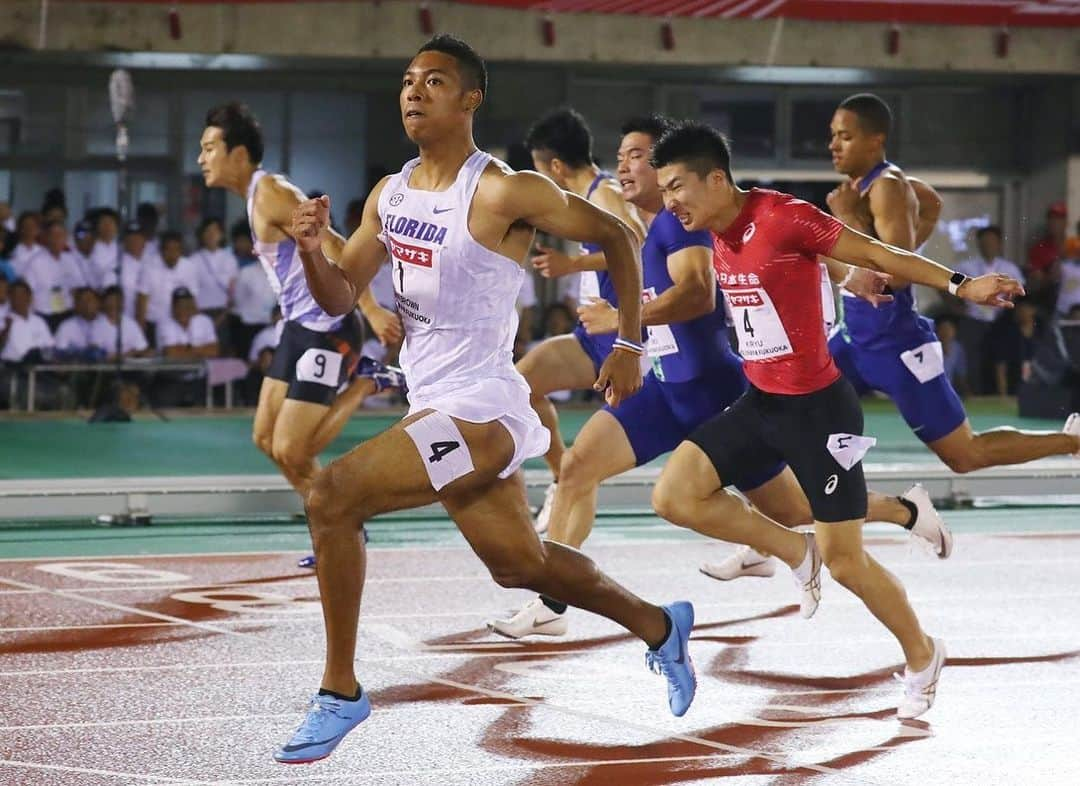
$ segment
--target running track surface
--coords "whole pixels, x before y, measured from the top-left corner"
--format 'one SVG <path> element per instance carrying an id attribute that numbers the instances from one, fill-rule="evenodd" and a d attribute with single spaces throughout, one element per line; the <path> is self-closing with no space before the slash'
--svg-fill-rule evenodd
<path id="1" fill-rule="evenodd" d="M 1039 529 L 1040 511 L 1013 512 L 1020 531 L 978 530 L 979 512 L 946 514 L 961 523 L 954 557 L 945 563 L 910 549 L 904 540 L 877 528 L 869 538 L 871 551 L 902 578 L 927 630 L 948 640 L 949 658 L 934 708 L 920 721 L 897 722 L 899 648 L 853 597 L 826 578 L 822 606 L 813 621 L 798 618 L 794 588 L 786 572 L 721 585 L 696 572 L 701 559 L 721 559 L 729 548 L 649 524 L 634 538 L 601 532 L 586 548 L 615 578 L 652 600 L 693 599 L 698 620 L 691 643 L 700 683 L 696 702 L 684 719 L 669 716 L 664 682 L 644 667 L 644 646 L 605 620 L 572 610 L 569 637 L 515 643 L 488 635 L 483 620 L 526 601 L 528 593 L 500 590 L 459 540 L 371 548 L 357 666 L 375 711 L 326 761 L 300 768 L 276 765 L 270 754 L 293 731 L 320 676 L 323 639 L 314 577 L 294 567 L 296 552 L 244 553 L 75 557 L 45 556 L 0 561 L 0 784 L 67 786 L 90 784 L 383 784 L 390 786 L 752 784 L 1080 784 L 1075 725 L 1080 703 L 1080 509 L 1053 514 L 1076 525 Z"/>

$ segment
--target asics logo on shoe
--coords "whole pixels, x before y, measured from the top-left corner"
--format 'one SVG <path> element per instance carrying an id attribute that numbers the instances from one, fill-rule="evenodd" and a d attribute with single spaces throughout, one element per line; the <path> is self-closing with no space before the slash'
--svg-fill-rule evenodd
<path id="1" fill-rule="evenodd" d="M 838 484 L 838 474 L 832 474 L 828 479 L 824 489 L 826 495 L 831 495 L 835 490 Z"/>

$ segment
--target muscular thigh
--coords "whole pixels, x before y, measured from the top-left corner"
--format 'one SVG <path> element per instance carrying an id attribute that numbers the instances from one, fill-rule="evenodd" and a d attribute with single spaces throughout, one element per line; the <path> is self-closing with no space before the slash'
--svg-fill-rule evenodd
<path id="1" fill-rule="evenodd" d="M 329 411 L 329 406 L 290 398 L 286 398 L 282 403 L 273 428 L 273 442 L 275 451 L 283 450 L 287 446 L 294 450 L 301 446 L 310 446 L 312 453 L 316 447 L 311 443 L 314 433 Z"/>
<path id="2" fill-rule="evenodd" d="M 592 360 L 572 333 L 547 339 L 528 352 L 517 364 L 517 369 L 526 379 L 534 395 L 543 395 L 560 390 L 578 390 L 590 388 L 596 380 L 596 370 Z"/>
<path id="3" fill-rule="evenodd" d="M 498 422 L 480 423 L 452 420 L 458 432 L 452 435 L 438 434 L 437 438 L 427 439 L 428 432 L 414 430 L 410 432 L 409 427 L 436 413 L 425 409 L 408 417 L 327 465 L 318 479 L 319 491 L 333 494 L 335 507 L 353 511 L 364 519 L 383 513 L 427 505 L 491 487 L 513 456 L 514 444 L 509 432 Z M 466 458 L 471 468 L 435 490 L 436 481 L 446 480 L 438 471 L 448 461 L 459 467 Z"/>
<path id="4" fill-rule="evenodd" d="M 441 503 L 478 556 L 488 565 L 519 564 L 530 557 L 541 558 L 543 546 L 533 528 L 521 472 L 482 487 L 464 488 L 445 495 Z"/>

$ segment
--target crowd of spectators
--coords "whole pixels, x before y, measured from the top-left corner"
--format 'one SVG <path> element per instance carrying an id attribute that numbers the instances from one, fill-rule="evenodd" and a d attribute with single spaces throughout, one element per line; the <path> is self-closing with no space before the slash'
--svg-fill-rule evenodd
<path id="1" fill-rule="evenodd" d="M 1022 411 L 1027 397 L 1033 402 L 1029 415 L 1080 407 L 1080 356 L 1076 355 L 1075 336 L 1080 335 L 1080 223 L 1075 237 L 1067 237 L 1066 204 L 1060 202 L 1050 205 L 1045 214 L 1045 232 L 1030 246 L 1026 259 L 1020 263 L 1003 257 L 1002 229 L 992 225 L 977 230 L 975 238 L 976 254 L 956 266 L 969 277 L 998 272 L 1023 281 L 1027 294 L 1010 310 L 999 310 L 950 299 L 936 318 L 947 370 L 961 394 L 1008 396 L 1020 395 Z M 1039 406 L 1040 396 L 1048 405 Z"/>
<path id="2" fill-rule="evenodd" d="M 122 226 L 119 214 L 109 206 L 92 209 L 72 224 L 61 191 L 49 191 L 40 210 L 15 211 L 0 201 L 0 409 L 25 403 L 9 401 L 10 381 L 35 363 L 113 363 L 119 354 L 130 361 L 164 365 L 233 357 L 244 362 L 249 375 L 239 387 L 238 403 L 253 405 L 280 335 L 275 294 L 254 254 L 249 226 L 241 220 L 227 230 L 220 219 L 208 216 L 198 226 L 189 244 L 180 232 L 159 229 L 160 215 L 154 204 L 139 205 L 135 219 Z M 1080 319 L 1080 224 L 1075 237 L 1067 237 L 1065 204 L 1056 202 L 1047 209 L 1045 231 L 1032 245 L 1022 265 L 1004 257 L 1001 228 L 986 225 L 975 233 L 976 254 L 957 265 L 970 277 L 996 271 L 1024 280 L 1029 295 L 1012 310 L 1001 311 L 950 299 L 936 316 L 948 373 L 961 394 L 1015 396 L 1026 384 L 1042 382 L 1080 392 L 1065 331 Z M 571 332 L 576 321 L 577 275 L 548 279 L 529 269 L 518 299 L 519 329 L 514 348 L 515 359 L 544 338 Z M 156 405 L 195 404 L 205 400 L 196 376 L 189 371 L 141 381 L 142 394 Z M 94 385 L 72 373 L 42 386 L 43 403 L 66 407 L 95 406 L 102 393 L 100 379 Z M 389 308 L 395 307 L 391 271 L 386 265 L 371 284 L 377 302 Z M 540 244 L 541 268 L 557 274 L 570 264 L 565 253 Z M 355 199 L 346 206 L 343 230 L 350 234 L 359 224 L 364 202 Z M 394 363 L 398 347 L 383 348 L 371 338 L 364 353 Z"/>

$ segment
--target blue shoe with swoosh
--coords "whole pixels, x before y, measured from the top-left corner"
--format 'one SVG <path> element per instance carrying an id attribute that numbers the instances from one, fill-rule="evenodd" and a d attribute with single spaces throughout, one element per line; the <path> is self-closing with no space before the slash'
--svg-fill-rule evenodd
<path id="1" fill-rule="evenodd" d="M 693 701 L 696 691 L 696 675 L 687 645 L 694 622 L 694 609 L 691 603 L 686 601 L 678 601 L 662 607 L 671 622 L 671 631 L 666 641 L 656 650 L 648 650 L 646 654 L 646 663 L 653 672 L 665 676 L 668 682 L 668 695 L 670 711 L 677 717 L 684 715 Z"/>
<path id="2" fill-rule="evenodd" d="M 318 694 L 313 697 L 306 718 L 288 742 L 274 753 L 274 759 L 280 763 L 291 764 L 303 764 L 312 762 L 328 757 L 346 735 L 370 715 L 371 707 L 367 694 L 363 692 L 358 700 L 350 701 L 330 695 Z"/>

